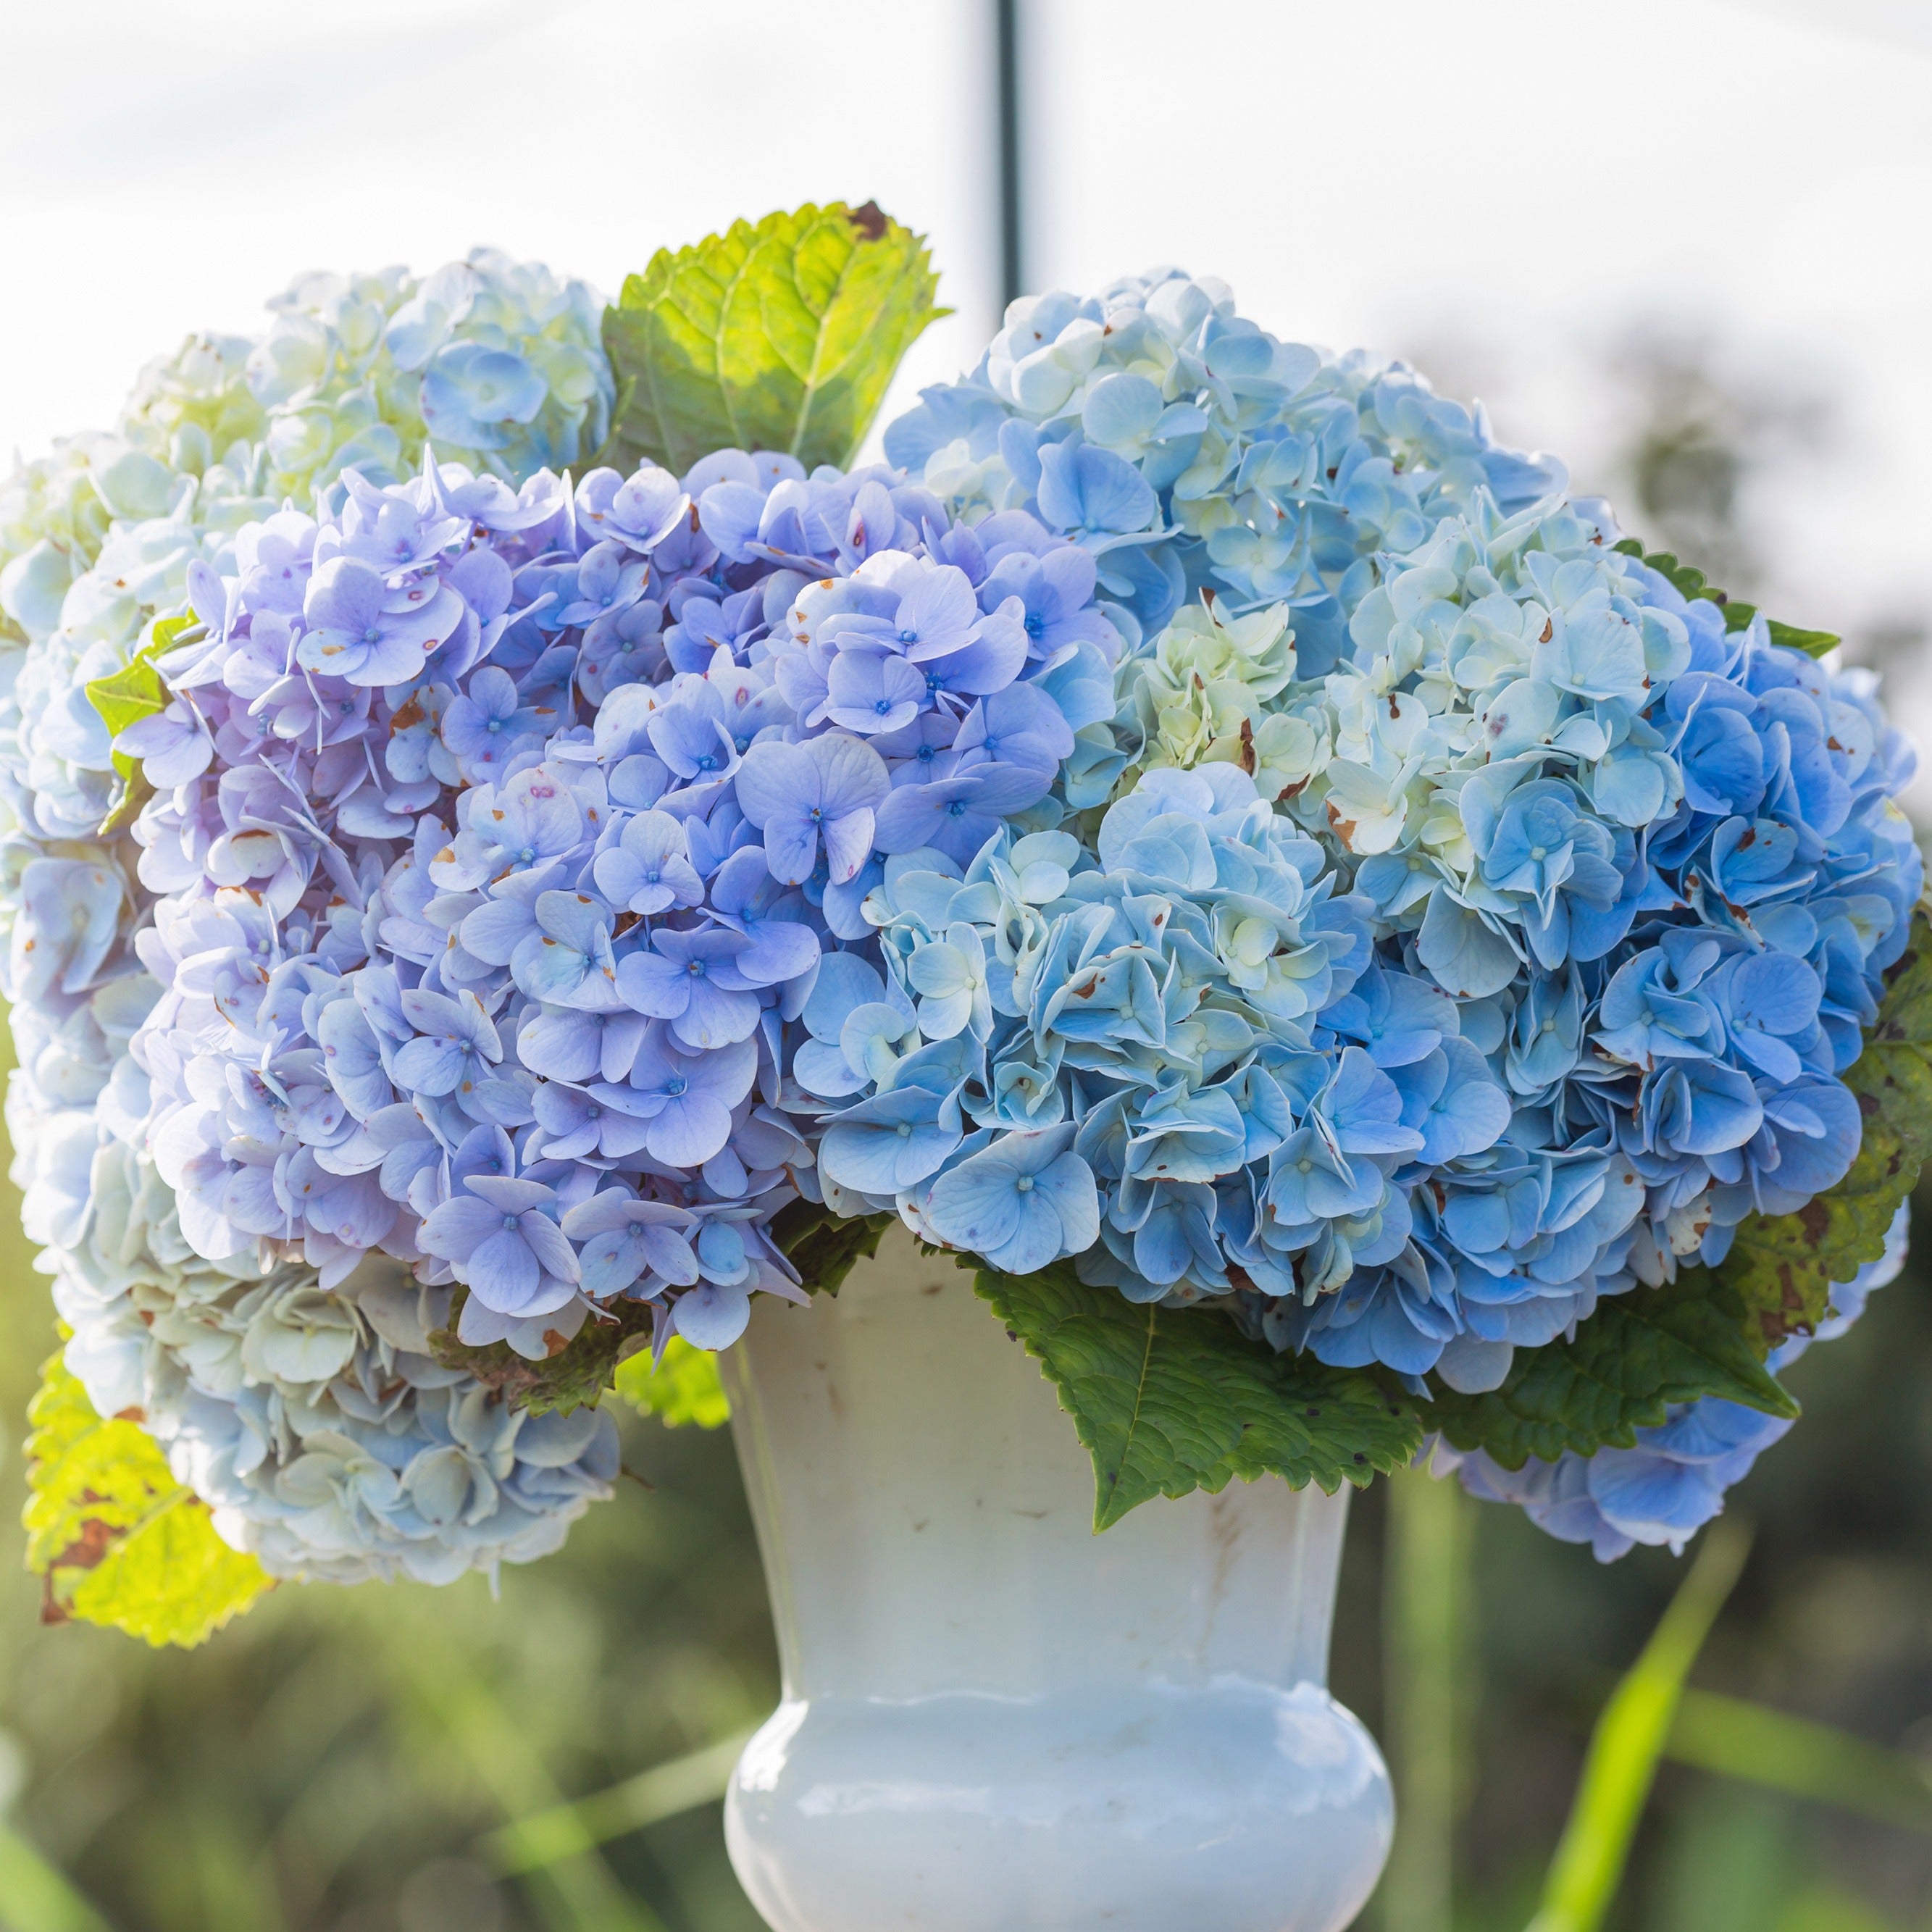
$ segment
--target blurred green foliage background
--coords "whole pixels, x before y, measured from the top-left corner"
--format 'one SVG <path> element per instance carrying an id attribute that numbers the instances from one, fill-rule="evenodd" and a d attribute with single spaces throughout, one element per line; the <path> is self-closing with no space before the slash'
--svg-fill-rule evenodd
<path id="1" fill-rule="evenodd" d="M 38 1586 L 20 1568 L 24 1410 L 52 1336 L 50 1305 L 6 1189 L 0 1204 L 0 1928 L 11 1932 L 757 1932 L 724 1858 L 718 1804 L 700 1804 L 518 1878 L 493 1866 L 490 1833 L 739 1734 L 771 1708 L 778 1679 L 758 1558 L 728 1438 L 626 1419 L 627 1480 L 547 1564 L 454 1587 L 284 1588 L 196 1653 L 158 1653 L 88 1626 L 40 1627 Z M 1434 1552 L 1388 1619 L 1388 1485 L 1358 1500 L 1338 1612 L 1333 1683 L 1417 1780 L 1412 1830 L 1426 1830 L 1432 1780 L 1442 1841 L 1401 1847 L 1398 1874 L 1365 1919 L 1381 1932 L 1518 1932 L 1532 1920 L 1597 1710 L 1662 1615 L 1684 1568 L 1654 1550 L 1605 1569 L 1504 1510 L 1448 1505 L 1423 1526 Z M 1733 1498 L 1757 1532 L 1747 1568 L 1695 1670 L 1695 1684 L 1828 1724 L 1932 1762 L 1932 1249 L 1928 1248 L 1846 1339 L 1812 1354 L 1791 1377 L 1808 1414 Z M 1619 1932 L 1932 1932 L 1932 1836 L 1681 1766 L 1666 1765 L 1642 1820 L 1628 1877 L 1607 1923 Z M 1828 433 L 1820 418 L 1771 419 L 1701 344 L 1636 336 L 1616 350 L 1629 428 L 1606 467 L 1637 530 L 1749 596 L 1774 586 L 1775 568 L 1750 526 L 1751 476 Z M 1924 648 L 1924 631 L 1911 618 L 1855 645 L 1871 662 Z M 34 1850 L 72 1880 L 98 1918 L 42 1882 L 34 1897 Z M 1442 346 L 1418 358 L 1453 394 L 1462 386 Z"/>

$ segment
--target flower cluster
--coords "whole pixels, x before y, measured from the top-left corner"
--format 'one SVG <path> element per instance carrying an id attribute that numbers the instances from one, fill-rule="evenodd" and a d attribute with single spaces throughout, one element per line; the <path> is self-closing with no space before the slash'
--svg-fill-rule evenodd
<path id="1" fill-rule="evenodd" d="M 1397 1252 L 1331 1272 L 1299 1262 L 1289 1281 L 1241 1263 L 1233 1308 L 1250 1330 L 1340 1365 L 1381 1363 L 1474 1392 L 1501 1382 L 1518 1346 L 1546 1343 L 1590 1316 L 1599 1296 L 1671 1278 L 1684 1258 L 1717 1262 L 1746 1214 L 1790 1212 L 1841 1178 L 1858 1149 L 1860 1117 L 1844 1083 L 1923 880 L 1910 828 L 1893 802 L 1912 763 L 1862 674 L 1831 672 L 1648 567 L 1600 504 L 1566 497 L 1557 465 L 1496 448 L 1482 414 L 1439 398 L 1402 366 L 1280 343 L 1236 314 L 1226 290 L 1168 271 L 1116 284 L 1096 300 L 1054 295 L 1015 304 L 977 371 L 935 390 L 887 431 L 887 450 L 967 517 L 1028 511 L 1093 551 L 1105 586 L 1142 628 L 1120 673 L 1117 716 L 1082 732 L 1060 794 L 1076 808 L 1102 803 L 1144 773 L 1237 766 L 1316 838 L 1370 917 L 1375 962 L 1322 1018 L 1317 1046 L 1359 1050 L 1405 1096 L 1438 1088 L 1490 1130 L 1385 1162 L 1406 1226 Z"/>
<path id="2" fill-rule="evenodd" d="M 1238 764 L 1316 837 L 1372 912 L 1378 964 L 1328 1024 L 1401 1083 L 1445 1035 L 1507 1129 L 1478 1146 L 1404 1166 L 1411 1234 L 1387 1263 L 1243 1296 L 1244 1318 L 1286 1346 L 1486 1387 L 1506 1372 L 1512 1346 L 1546 1341 L 1590 1312 L 1598 1294 L 1670 1276 L 1683 1255 L 1717 1261 L 1745 1213 L 1789 1211 L 1843 1175 L 1858 1141 L 1856 1106 L 1837 1076 L 1856 1057 L 1883 968 L 1900 951 L 1922 870 L 1894 795 L 1910 775 L 1910 755 L 1858 674 L 1833 674 L 1674 585 L 1624 550 L 1604 506 L 1565 498 L 1555 465 L 1495 448 L 1482 416 L 1436 398 L 1406 370 L 1280 344 L 1235 315 L 1225 290 L 1171 273 L 1116 285 L 1096 302 L 1053 296 L 1016 304 L 980 370 L 892 425 L 887 447 L 962 506 L 1064 507 L 1053 478 L 1079 471 L 1144 512 L 1132 528 L 1081 536 L 1150 634 L 1122 668 L 1117 718 L 1083 733 L 1064 787 L 1070 803 L 1093 804 L 1139 770 Z"/>
<path id="3" fill-rule="evenodd" d="M 742 1331 L 754 1292 L 797 1295 L 796 1276 L 764 1232 L 814 1164 L 810 1119 L 785 1108 L 787 1038 L 838 938 L 870 934 L 856 908 L 884 854 L 982 835 L 1045 797 L 1078 725 L 1108 715 L 1116 634 L 1094 604 L 1091 562 L 1022 515 L 975 532 L 953 530 L 933 500 L 878 472 L 803 474 L 792 461 L 725 452 L 687 476 L 592 470 L 573 490 L 542 470 L 519 490 L 452 464 L 388 488 L 346 472 L 341 508 L 320 520 L 286 510 L 242 532 L 230 575 L 199 568 L 189 586 L 199 624 L 158 662 L 172 699 L 116 741 L 158 789 L 137 821 L 141 881 L 160 897 L 141 956 L 164 991 L 131 1046 L 150 1083 L 146 1133 L 190 1246 L 208 1260 L 301 1256 L 330 1289 L 380 1251 L 464 1292 L 458 1335 L 541 1358 L 619 1296 L 650 1302 L 659 1332 L 716 1348 Z"/>
<path id="4" fill-rule="evenodd" d="M 434 1331 L 542 1359 L 617 1313 L 713 1349 L 742 1333 L 755 1293 L 800 1294 L 772 1222 L 801 1196 L 844 1216 L 892 1211 L 926 1238 L 1023 1274 L 1062 1258 L 1135 1302 L 1217 1301 L 1258 1341 L 1479 1392 L 1615 1295 L 1723 1256 L 1744 1216 L 1798 1208 L 1846 1172 L 1861 1123 L 1845 1084 L 1922 879 L 1896 795 L 1911 767 L 1866 678 L 1830 670 L 1650 567 L 1547 459 L 1516 454 L 1402 366 L 1282 344 L 1238 315 L 1226 289 L 1172 272 L 1015 304 L 980 368 L 888 428 L 888 464 L 848 472 L 729 449 L 671 472 L 591 467 L 615 394 L 586 291 L 484 252 L 430 277 L 313 278 L 284 296 L 262 342 L 200 338 L 145 374 L 116 436 L 76 440 L 0 495 L 0 619 L 18 670 L 0 726 L 0 907 L 21 1067 L 8 1101 L 32 1234 L 46 1244 L 76 1370 L 109 1413 L 136 1407 L 230 1533 L 287 1574 L 448 1576 L 542 1552 L 616 1474 L 608 1419 L 526 1416 L 436 1358 Z M 1606 1550 L 1699 1521 L 1779 1426 L 1705 1402 L 1623 1450 L 1517 1476 L 1472 1456 L 1464 1480 Z M 161 706 L 112 736 L 86 688 L 145 652 Z"/>
<path id="5" fill-rule="evenodd" d="M 896 1208 L 928 1237 L 1020 1274 L 1077 1256 L 1082 1274 L 1143 1301 L 1227 1293 L 1240 1278 L 1291 1284 L 1294 1268 L 1330 1280 L 1399 1252 L 1408 1233 L 1407 1203 L 1387 1178 L 1426 1134 L 1403 1121 L 1404 1096 L 1359 1048 L 1324 1054 L 1315 1042 L 1370 958 L 1364 904 L 1334 896 L 1318 848 L 1268 804 L 1237 767 L 1151 772 L 1102 818 L 1092 850 L 1062 830 L 991 837 L 963 869 L 937 849 L 892 858 L 862 910 L 879 930 L 885 976 L 852 954 L 827 963 L 802 1013 L 809 1036 L 793 1063 L 798 1084 L 829 1103 L 819 1160 L 828 1200 L 854 1209 Z M 1452 1094 L 1427 1130 L 1480 1142 L 1501 1128 L 1507 1110 L 1454 1129 Z"/>
<path id="6" fill-rule="evenodd" d="M 307 277 L 272 304 L 275 320 L 262 341 L 199 335 L 142 372 L 114 434 L 78 437 L 0 486 L 0 652 L 20 663 L 9 705 L 0 705 L 0 740 L 18 745 L 9 760 L 27 769 L 37 832 L 50 838 L 86 838 L 102 822 L 116 783 L 107 734 L 84 687 L 125 667 L 155 616 L 184 608 L 189 562 L 225 567 L 236 533 L 290 501 L 307 508 L 347 469 L 386 483 L 410 473 L 430 436 L 444 456 L 519 479 L 545 463 L 563 467 L 593 452 L 607 434 L 613 382 L 598 342 L 598 304 L 586 286 L 486 250 L 418 281 L 394 269 L 374 277 Z"/>
<path id="7" fill-rule="evenodd" d="M 1496 448 L 1483 413 L 1440 398 L 1403 366 L 1358 353 L 1340 358 L 1274 338 L 1238 314 L 1226 285 L 1168 268 L 1116 282 L 1094 298 L 1056 292 L 1015 302 L 976 371 L 955 384 L 932 388 L 886 431 L 886 455 L 968 512 L 1026 508 L 1095 554 L 1106 586 L 1152 634 L 1201 587 L 1228 592 L 1242 609 L 1283 602 L 1291 605 L 1304 676 L 1324 674 L 1347 652 L 1347 602 L 1360 595 L 1373 551 L 1408 552 L 1480 489 L 1507 511 L 1528 507 L 1562 488 L 1561 466 Z"/>
<path id="8" fill-rule="evenodd" d="M 26 1190 L 25 1226 L 55 1278 L 56 1306 L 74 1333 L 67 1358 L 101 1414 L 138 1413 L 168 1450 L 178 1472 L 216 1507 L 226 1533 L 280 1574 L 354 1580 L 372 1574 L 444 1581 L 466 1568 L 528 1559 L 555 1546 L 589 1502 L 609 1495 L 616 1474 L 616 1431 L 608 1418 L 531 1418 L 501 1411 L 470 1378 L 432 1360 L 426 1331 L 440 1324 L 448 1295 L 368 1270 L 325 1295 L 310 1268 L 262 1269 L 253 1254 L 209 1262 L 182 1237 L 177 1203 L 145 1148 L 144 1079 L 128 1047 L 159 989 L 115 936 L 128 889 L 113 863 L 43 857 L 26 868 L 8 988 L 20 1066 L 8 1088 L 8 1122 Z"/>
<path id="9" fill-rule="evenodd" d="M 1544 1530 L 1563 1540 L 1589 1544 L 1599 1562 L 1615 1561 L 1637 1544 L 1666 1545 L 1679 1554 L 1690 1537 L 1721 1510 L 1725 1492 L 1748 1474 L 1758 1456 L 1787 1433 L 1792 1423 L 1720 1399 L 1676 1406 L 1662 1425 L 1638 1430 L 1633 1448 L 1602 1449 L 1588 1459 L 1569 1452 L 1551 1463 L 1532 1459 L 1518 1471 L 1508 1470 L 1483 1451 L 1460 1454 L 1439 1442 L 1432 1446 L 1432 1468 L 1439 1474 L 1455 1473 L 1469 1492 L 1484 1500 L 1516 1504 Z M 1814 1342 L 1836 1340 L 1861 1317 L 1870 1294 L 1896 1278 L 1905 1262 L 1909 1210 L 1901 1208 L 1888 1234 L 1883 1258 L 1862 1268 L 1852 1281 L 1833 1286 L 1832 1315 L 1809 1336 L 1794 1336 L 1773 1352 L 1769 1366 L 1779 1373 L 1800 1358 Z"/>
<path id="10" fill-rule="evenodd" d="M 116 788 L 107 733 L 84 687 L 124 668 L 162 617 L 185 607 L 190 566 L 226 566 L 238 532 L 332 482 L 348 438 L 376 474 L 419 454 L 430 404 L 400 334 L 418 285 L 396 275 L 353 285 L 310 284 L 278 305 L 274 352 L 238 338 L 197 337 L 143 372 L 113 434 L 76 437 L 0 485 L 0 656 L 8 660 L 0 724 L 0 928 L 19 1066 L 8 1097 L 16 1177 L 73 1340 L 69 1355 L 104 1414 L 139 1408 L 182 1474 L 218 1504 L 232 1534 L 283 1574 L 439 1576 L 542 1553 L 616 1477 L 616 1435 L 608 1420 L 562 1424 L 500 1414 L 471 1377 L 439 1367 L 426 1351 L 439 1306 L 368 1293 L 360 1276 L 319 1301 L 313 1268 L 271 1269 L 252 1252 L 210 1264 L 187 1242 L 145 1138 L 146 1078 L 128 1047 L 160 992 L 133 945 L 153 905 L 128 838 L 97 836 Z M 544 394 L 528 418 L 490 432 L 497 460 L 524 464 L 533 436 L 566 460 L 602 438 L 611 386 L 586 292 L 494 255 L 479 255 L 421 286 L 442 288 L 431 355 L 471 340 L 518 355 L 544 378 Z M 311 345 L 304 375 L 285 346 L 298 334 Z"/>

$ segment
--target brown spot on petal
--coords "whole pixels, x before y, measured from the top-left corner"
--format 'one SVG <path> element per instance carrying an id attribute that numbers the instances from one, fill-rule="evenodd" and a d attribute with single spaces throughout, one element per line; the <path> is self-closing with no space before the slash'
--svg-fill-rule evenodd
<path id="1" fill-rule="evenodd" d="M 858 208 L 848 210 L 848 218 L 868 240 L 877 241 L 886 233 L 889 218 L 872 200 L 869 200 Z"/>

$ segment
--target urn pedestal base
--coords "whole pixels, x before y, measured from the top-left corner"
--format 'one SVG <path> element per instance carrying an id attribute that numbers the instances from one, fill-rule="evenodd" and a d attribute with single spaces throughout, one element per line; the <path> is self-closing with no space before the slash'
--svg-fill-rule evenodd
<path id="1" fill-rule="evenodd" d="M 740 1882 L 775 1932 L 1340 1932 L 1366 1900 L 1386 1855 L 1393 1820 L 1388 1778 L 1372 1739 L 1323 1687 L 1346 1502 L 1270 1480 L 1145 1504 L 1100 1538 L 1092 1534 L 1093 1468 L 1050 1384 L 949 1259 L 925 1258 L 896 1230 L 832 1298 L 802 1310 L 761 1298 L 747 1336 L 724 1358 L 734 1430 L 760 1539 L 781 1647 L 784 1701 L 741 1757 L 726 1802 L 727 1840 Z"/>

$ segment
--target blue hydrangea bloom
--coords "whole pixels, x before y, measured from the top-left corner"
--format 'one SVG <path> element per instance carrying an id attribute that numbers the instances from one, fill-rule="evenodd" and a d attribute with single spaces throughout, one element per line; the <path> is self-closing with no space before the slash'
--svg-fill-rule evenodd
<path id="1" fill-rule="evenodd" d="M 1589 1544 L 1599 1561 L 1613 1561 L 1637 1544 L 1666 1545 L 1679 1553 L 1690 1536 L 1721 1510 L 1726 1492 L 1748 1474 L 1759 1455 L 1783 1438 L 1792 1424 L 1718 1399 L 1708 1398 L 1675 1408 L 1664 1424 L 1638 1431 L 1635 1447 L 1600 1450 L 1591 1458 L 1568 1454 L 1552 1463 L 1530 1460 L 1520 1471 L 1508 1471 L 1483 1452 L 1460 1455 L 1438 1442 L 1432 1448 L 1433 1466 L 1439 1474 L 1455 1473 L 1471 1493 L 1486 1500 L 1519 1504 L 1541 1528 L 1564 1540 Z M 1853 1281 L 1833 1287 L 1833 1312 L 1811 1337 L 1795 1337 L 1774 1352 L 1771 1366 L 1780 1371 L 1802 1357 L 1812 1342 L 1835 1339 L 1862 1316 L 1869 1294 L 1894 1279 L 1904 1264 L 1910 1208 L 1902 1207 L 1888 1235 L 1885 1257 L 1860 1269 Z"/>
<path id="2" fill-rule="evenodd" d="M 1287 1273 L 1213 1217 L 1241 1321 L 1281 1346 L 1482 1388 L 1502 1379 L 1516 1346 L 1540 1345 L 1589 1316 L 1600 1296 L 1668 1277 L 1685 1256 L 1716 1262 L 1746 1213 L 1788 1211 L 1841 1177 L 1858 1148 L 1858 1114 L 1843 1082 L 1923 876 L 1896 794 L 1912 766 L 1861 674 L 1832 672 L 1696 601 L 1623 551 L 1606 507 L 1565 496 L 1557 466 L 1496 448 L 1481 415 L 1438 398 L 1401 366 L 1281 344 L 1237 315 L 1226 288 L 1163 270 L 1085 300 L 1055 295 L 1016 304 L 979 368 L 892 424 L 886 448 L 968 519 L 1033 514 L 1091 554 L 1130 639 L 1112 719 L 1086 728 L 1063 769 L 1062 796 L 1083 808 L 1129 791 L 1137 772 L 1239 764 L 1312 836 L 1369 913 L 1376 964 L 1311 1036 L 1330 1057 L 1357 1048 L 1386 1073 L 1415 1147 L 1383 1154 L 1402 1232 L 1298 1249 Z M 1320 1204 L 1345 1227 L 1352 1195 L 1338 1134 L 1305 1130 L 1254 1222 L 1273 1234 Z"/>

